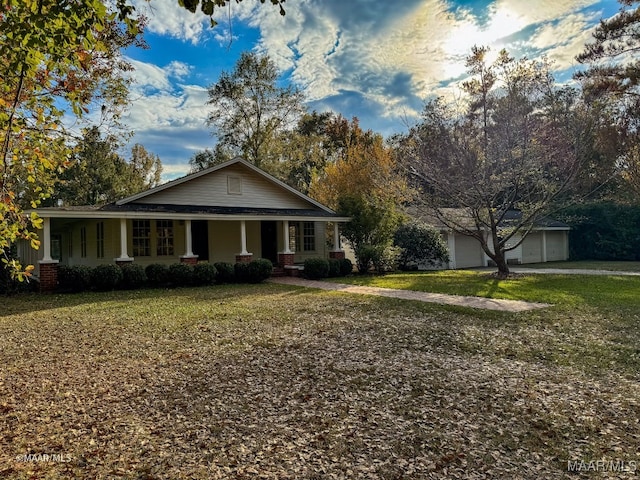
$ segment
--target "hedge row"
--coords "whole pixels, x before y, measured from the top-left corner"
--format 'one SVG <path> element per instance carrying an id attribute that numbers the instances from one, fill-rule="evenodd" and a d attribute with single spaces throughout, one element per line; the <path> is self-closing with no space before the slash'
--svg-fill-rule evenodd
<path id="1" fill-rule="evenodd" d="M 175 263 L 170 265 L 160 264 L 150 264 L 145 268 L 138 264 L 131 264 L 120 266 L 113 264 L 106 264 L 93 267 L 60 265 L 58 269 L 58 289 L 65 292 L 78 292 L 90 290 L 105 291 L 120 289 L 136 289 L 148 287 L 175 287 L 212 285 L 216 283 L 259 283 L 270 277 L 273 267 L 271 262 L 266 259 L 258 259 L 247 263 L 239 263 L 235 264 L 220 262 L 214 264 L 202 263 L 191 265 L 184 263 Z"/>
<path id="2" fill-rule="evenodd" d="M 352 272 L 353 266 L 352 262 L 348 259 L 335 259 L 311 258 L 304 261 L 304 276 L 309 279 L 320 279 L 330 277 L 346 276 Z"/>

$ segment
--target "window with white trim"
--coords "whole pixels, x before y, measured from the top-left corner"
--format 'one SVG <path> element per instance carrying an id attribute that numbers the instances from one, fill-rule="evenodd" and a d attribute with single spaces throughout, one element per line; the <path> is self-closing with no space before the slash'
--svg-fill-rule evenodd
<path id="1" fill-rule="evenodd" d="M 156 256 L 172 256 L 174 253 L 174 237 L 173 220 L 156 220 Z"/>
<path id="2" fill-rule="evenodd" d="M 132 220 L 132 227 L 133 257 L 151 256 L 151 233 L 150 220 Z"/>

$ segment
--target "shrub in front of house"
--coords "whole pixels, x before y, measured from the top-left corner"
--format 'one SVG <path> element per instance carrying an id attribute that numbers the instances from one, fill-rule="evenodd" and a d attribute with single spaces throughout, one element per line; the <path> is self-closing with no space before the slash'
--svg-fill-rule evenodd
<path id="1" fill-rule="evenodd" d="M 353 264 L 350 259 L 344 258 L 339 260 L 340 264 L 340 276 L 345 276 L 350 275 L 353 271 Z"/>
<path id="2" fill-rule="evenodd" d="M 141 265 L 137 264 L 128 264 L 120 267 L 123 275 L 122 280 L 120 284 L 120 288 L 127 289 L 137 289 L 142 288 L 146 285 L 147 279 L 146 275 L 145 270 Z"/>
<path id="3" fill-rule="evenodd" d="M 248 283 L 249 273 L 249 262 L 239 262 L 234 265 L 234 281 L 237 283 Z"/>
<path id="4" fill-rule="evenodd" d="M 400 252 L 399 247 L 388 245 L 380 245 L 364 244 L 359 246 L 356 250 L 357 265 L 359 273 L 366 274 L 373 267 L 377 273 L 382 273 L 394 270 L 396 268 Z"/>
<path id="5" fill-rule="evenodd" d="M 304 265 L 304 276 L 309 279 L 315 280 L 316 279 L 327 278 L 330 270 L 329 261 L 323 258 L 310 258 L 305 260 Z"/>
<path id="6" fill-rule="evenodd" d="M 164 264 L 159 264 L 149 264 L 145 269 L 148 284 L 153 287 L 160 287 L 168 284 L 170 279 L 168 266 Z"/>
<path id="7" fill-rule="evenodd" d="M 249 283 L 258 283 L 262 282 L 267 279 L 272 275 L 273 269 L 273 265 L 271 261 L 267 259 L 260 258 L 249 262 L 250 278 Z"/>
<path id="8" fill-rule="evenodd" d="M 425 223 L 414 221 L 400 226 L 394 234 L 394 242 L 396 246 L 400 248 L 400 254 L 398 260 L 398 265 L 401 270 L 416 270 L 421 266 L 435 266 L 449 261 L 449 254 L 447 244 L 441 236 L 439 231 Z"/>
<path id="9" fill-rule="evenodd" d="M 94 288 L 99 291 L 106 291 L 113 290 L 118 287 L 123 278 L 122 268 L 114 264 L 103 264 L 95 267 L 92 271 L 91 278 L 91 282 Z"/>
<path id="10" fill-rule="evenodd" d="M 64 265 L 58 265 L 58 287 L 61 291 L 68 292 L 82 292 L 90 289 L 92 282 L 92 270 L 89 266 L 79 265 L 72 266 Z"/>
<path id="11" fill-rule="evenodd" d="M 340 260 L 338 259 L 329 259 L 328 262 L 329 266 L 328 277 L 332 278 L 341 276 L 341 268 Z"/>
<path id="12" fill-rule="evenodd" d="M 217 274 L 217 270 L 215 266 L 211 264 L 207 263 L 197 263 L 193 268 L 193 274 L 194 284 L 199 286 L 202 285 L 213 285 L 216 281 Z"/>
<path id="13" fill-rule="evenodd" d="M 170 281 L 172 285 L 179 287 L 185 286 L 189 286 L 194 284 L 193 270 L 193 266 L 185 263 L 175 263 L 170 265 L 168 269 Z"/>
<path id="14" fill-rule="evenodd" d="M 236 263 L 234 267 L 235 273 L 235 281 L 238 283 L 259 283 L 265 280 L 271 276 L 273 268 L 273 265 L 271 261 L 267 259 L 257 259 L 250 262 L 242 262 Z"/>
<path id="15" fill-rule="evenodd" d="M 233 264 L 226 262 L 217 262 L 213 264 L 217 271 L 217 276 L 216 280 L 218 284 L 231 283 L 235 282 L 235 269 Z"/>

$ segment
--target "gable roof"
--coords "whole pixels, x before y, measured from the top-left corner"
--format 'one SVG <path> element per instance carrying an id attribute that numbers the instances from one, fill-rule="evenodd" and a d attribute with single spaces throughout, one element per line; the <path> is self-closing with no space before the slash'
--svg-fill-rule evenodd
<path id="1" fill-rule="evenodd" d="M 303 202 L 323 211 L 324 213 L 335 214 L 334 211 L 288 185 L 240 157 L 237 157 L 231 160 L 185 176 L 115 202 L 115 206 L 123 207 L 130 204 L 137 203 L 155 203 L 151 197 L 156 196 L 161 193 L 180 187 L 188 182 L 192 182 L 207 176 L 235 166 L 240 166 L 245 168 L 255 174 L 261 179 Z"/>

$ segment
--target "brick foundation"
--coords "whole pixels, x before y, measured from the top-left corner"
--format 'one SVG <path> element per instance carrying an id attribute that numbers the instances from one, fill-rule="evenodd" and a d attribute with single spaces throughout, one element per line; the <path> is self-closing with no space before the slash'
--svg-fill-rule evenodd
<path id="1" fill-rule="evenodd" d="M 180 262 L 183 263 L 191 265 L 196 265 L 198 260 L 198 256 L 196 255 L 192 256 L 181 256 L 180 258 Z"/>
<path id="2" fill-rule="evenodd" d="M 278 253 L 278 265 L 282 266 L 283 267 L 289 265 L 293 265 L 294 263 L 294 258 L 295 254 L 293 253 Z"/>
<path id="3" fill-rule="evenodd" d="M 343 251 L 330 251 L 329 254 L 329 258 L 334 259 L 344 259 L 345 257 L 345 252 Z"/>
<path id="4" fill-rule="evenodd" d="M 58 280 L 58 261 L 52 261 L 50 262 L 42 262 L 39 264 L 40 276 L 40 291 L 44 293 L 49 293 L 53 292 L 57 288 Z"/>
<path id="5" fill-rule="evenodd" d="M 239 254 L 235 256 L 236 263 L 248 263 L 252 261 L 253 255 L 253 254 Z"/>

